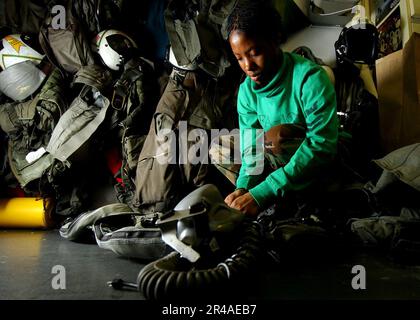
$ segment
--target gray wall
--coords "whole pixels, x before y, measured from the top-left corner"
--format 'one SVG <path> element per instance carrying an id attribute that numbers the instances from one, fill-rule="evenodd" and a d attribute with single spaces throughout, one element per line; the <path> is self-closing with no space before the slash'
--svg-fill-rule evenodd
<path id="1" fill-rule="evenodd" d="M 334 44 L 336 40 L 337 40 L 342 29 L 341 27 L 325 26 L 310 26 L 289 37 L 286 43 L 281 46 L 284 51 L 292 51 L 296 48 L 300 46 L 306 46 L 310 48 L 317 57 L 322 59 L 325 63 L 333 67 L 335 66 L 335 53 Z"/>

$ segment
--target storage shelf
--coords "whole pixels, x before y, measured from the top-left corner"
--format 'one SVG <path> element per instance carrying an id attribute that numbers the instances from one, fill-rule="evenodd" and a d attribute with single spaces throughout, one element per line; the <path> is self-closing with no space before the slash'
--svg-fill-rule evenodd
<path id="1" fill-rule="evenodd" d="M 397 5 L 393 8 L 391 10 L 376 26 L 378 28 L 394 13 L 397 9 L 400 10 L 400 4 Z"/>

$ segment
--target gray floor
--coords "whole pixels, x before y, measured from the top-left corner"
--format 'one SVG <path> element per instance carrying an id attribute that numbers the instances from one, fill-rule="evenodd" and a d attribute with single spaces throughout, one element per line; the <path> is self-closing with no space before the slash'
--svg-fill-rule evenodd
<path id="1" fill-rule="evenodd" d="M 107 300 L 125 300 L 144 299 L 139 292 L 115 290 L 107 286 L 106 282 L 114 278 L 121 278 L 134 282 L 143 264 L 138 261 L 119 258 L 113 253 L 102 249 L 95 245 L 74 243 L 60 237 L 57 230 L 41 231 L 24 231 L 0 230 L 0 300 L 18 299 L 43 300 L 88 300 L 92 299 Z M 361 300 L 384 299 L 413 299 L 420 300 L 420 266 L 405 266 L 394 263 L 381 254 L 365 253 L 342 254 L 338 257 L 330 257 L 329 261 L 313 259 L 309 261 L 286 261 L 282 266 L 271 266 L 265 271 L 255 274 L 249 286 L 244 284 L 244 296 L 250 299 L 262 300 L 317 299 L 326 300 L 337 299 Z M 366 272 L 366 290 L 353 290 L 351 283 L 354 276 L 351 271 L 354 265 L 364 265 Z M 54 289 L 52 283 L 58 282 L 52 269 L 57 265 L 63 266 L 65 270 L 65 289 Z"/>
<path id="2" fill-rule="evenodd" d="M 256 299 L 281 300 L 298 300 L 302 299 L 307 300 L 415 300 L 420 301 L 420 266 L 406 266 L 393 263 L 384 256 L 367 253 L 354 253 L 344 259 L 340 258 L 335 262 L 333 258 L 330 263 L 325 263 L 312 261 L 311 264 L 296 266 L 292 265 L 281 268 L 276 272 L 264 273 L 260 275 L 258 289 Z M 366 273 L 365 290 L 355 290 L 352 286 L 352 279 L 357 275 L 352 273 L 352 268 L 356 265 L 364 266 Z"/>
<path id="3" fill-rule="evenodd" d="M 122 278 L 126 280 L 135 281 L 138 273 L 142 266 L 139 262 L 120 258 L 110 251 L 104 250 L 93 244 L 83 244 L 71 242 L 60 237 L 57 231 L 22 231 L 0 230 L 0 299 L 38 299 L 47 300 L 62 299 L 69 300 L 78 299 L 82 300 L 89 299 L 144 299 L 139 292 L 115 290 L 107 286 L 107 281 L 117 278 Z M 59 282 L 60 279 L 55 277 L 63 274 L 62 269 L 57 271 L 52 268 L 57 265 L 63 266 L 65 274 L 65 289 L 54 289 L 52 283 L 63 286 L 64 282 Z"/>

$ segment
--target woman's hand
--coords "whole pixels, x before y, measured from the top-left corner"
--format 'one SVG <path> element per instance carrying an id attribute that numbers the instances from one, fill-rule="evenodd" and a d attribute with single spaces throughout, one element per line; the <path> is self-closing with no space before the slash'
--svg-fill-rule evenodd
<path id="1" fill-rule="evenodd" d="M 225 203 L 231 207 L 240 211 L 246 215 L 251 217 L 255 217 L 259 214 L 260 210 L 258 205 L 255 200 L 249 192 L 243 189 L 238 189 L 226 197 Z"/>
<path id="2" fill-rule="evenodd" d="M 233 201 L 238 197 L 248 192 L 247 191 L 246 189 L 238 189 L 228 195 L 225 199 L 225 203 L 229 206 L 231 206 Z"/>

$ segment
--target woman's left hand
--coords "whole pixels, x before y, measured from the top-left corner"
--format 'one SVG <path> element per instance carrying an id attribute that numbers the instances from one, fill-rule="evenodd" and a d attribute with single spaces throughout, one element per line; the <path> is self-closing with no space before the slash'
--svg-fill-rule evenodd
<path id="1" fill-rule="evenodd" d="M 256 218 L 260 211 L 260 209 L 258 205 L 255 200 L 249 192 L 246 193 L 238 197 L 231 203 L 231 207 L 240 211 L 246 215 Z"/>

